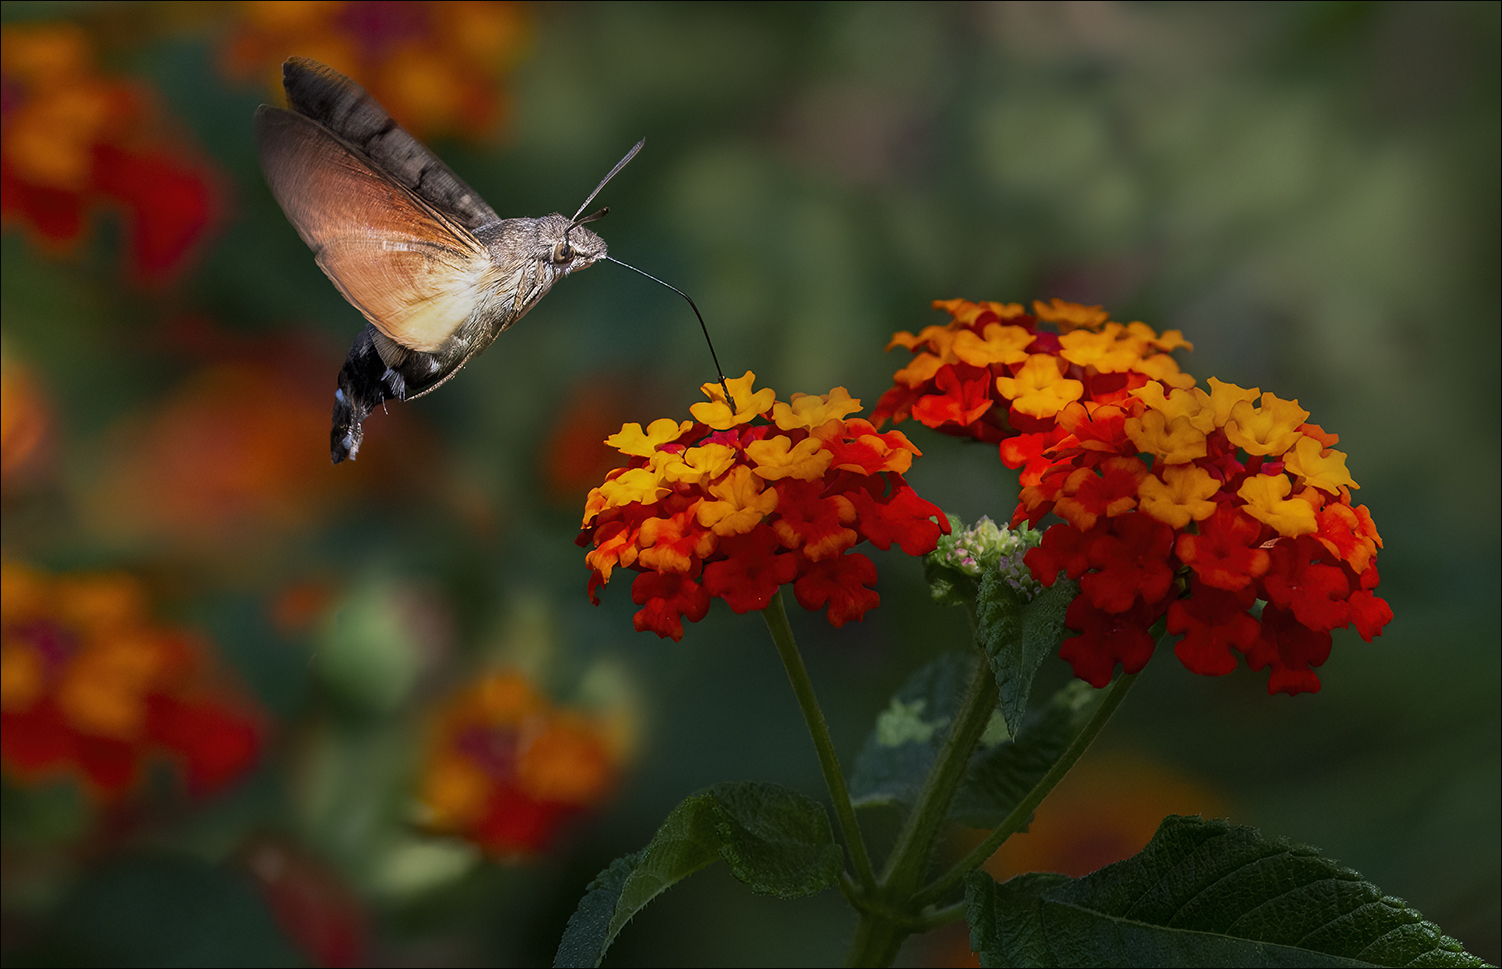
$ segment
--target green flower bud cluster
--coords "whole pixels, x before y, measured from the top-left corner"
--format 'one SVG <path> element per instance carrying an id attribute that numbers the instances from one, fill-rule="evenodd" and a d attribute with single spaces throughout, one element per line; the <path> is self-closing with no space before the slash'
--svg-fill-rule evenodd
<path id="1" fill-rule="evenodd" d="M 950 515 L 951 533 L 940 537 L 937 548 L 926 557 L 926 569 L 936 600 L 953 602 L 956 597 L 972 600 L 981 577 L 994 569 L 1000 579 L 1028 601 L 1042 589 L 1022 560 L 1027 551 L 1040 543 L 1041 533 L 1030 528 L 1014 530 L 1002 527 L 984 516 L 967 529 L 959 518 Z"/>

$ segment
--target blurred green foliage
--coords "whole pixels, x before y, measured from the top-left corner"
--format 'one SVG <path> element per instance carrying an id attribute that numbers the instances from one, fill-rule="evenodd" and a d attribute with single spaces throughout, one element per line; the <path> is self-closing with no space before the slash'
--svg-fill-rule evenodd
<path id="1" fill-rule="evenodd" d="M 515 116 L 495 138 L 432 144 L 503 216 L 571 210 L 626 146 L 645 134 L 648 146 L 601 196 L 613 213 L 597 227 L 616 254 L 693 294 L 732 376 L 751 369 L 782 396 L 843 386 L 872 406 L 900 362 L 882 352 L 890 333 L 936 322 L 930 299 L 1076 299 L 1190 338 L 1186 370 L 1294 397 L 1336 434 L 1384 538 L 1381 590 L 1397 617 L 1373 645 L 1339 633 L 1318 696 L 1266 697 L 1261 675 L 1198 678 L 1159 656 L 1090 759 L 1124 751 L 1168 765 L 1221 795 L 1233 820 L 1316 846 L 1414 906 L 1491 963 L 1499 960 L 1499 586 L 1499 9 L 1498 4 L 852 4 L 830 5 L 548 5 L 535 8 L 533 45 L 510 82 Z M 269 92 L 227 79 L 220 65 L 227 10 L 83 3 L 4 6 L 6 23 L 67 18 L 94 32 L 106 66 L 146 84 L 221 176 L 227 214 L 198 261 L 174 286 L 147 291 L 122 278 L 112 225 L 62 259 L 7 231 L 0 248 L 5 351 L 38 374 L 55 416 L 53 476 L 5 499 L 4 555 L 54 569 L 123 567 L 148 578 L 167 613 L 206 631 L 277 724 L 258 772 L 215 801 L 183 808 L 157 783 L 143 793 L 131 852 L 112 858 L 56 849 L 81 809 L 56 789 L 4 788 L 6 960 L 180 964 L 294 959 L 234 867 L 250 836 L 277 832 L 332 868 L 361 902 L 379 962 L 542 964 L 588 881 L 614 857 L 642 847 L 672 806 L 714 781 L 774 781 L 822 797 L 816 761 L 761 620 L 717 608 L 677 644 L 634 632 L 626 587 L 589 607 L 575 531 L 585 488 L 560 495 L 547 457 L 568 409 L 587 389 L 604 390 L 613 421 L 682 417 L 713 372 L 691 315 L 675 296 L 607 265 L 564 283 L 442 392 L 372 417 L 358 469 L 328 467 L 326 427 L 305 441 L 310 518 L 231 529 L 207 545 L 120 524 L 97 493 L 134 428 L 218 355 L 173 342 L 188 317 L 246 355 L 324 402 L 360 319 L 322 275 L 260 181 L 249 119 Z M 410 826 L 414 741 L 424 706 L 474 670 L 501 660 L 529 667 L 561 697 L 632 696 L 642 727 L 619 793 L 540 859 L 498 866 Z M 834 892 L 796 904 L 754 897 L 710 871 L 638 916 L 611 951 L 611 964 L 806 964 L 837 959 L 854 921 Z M 965 641 L 964 616 L 929 604 L 918 561 L 878 553 L 883 607 L 840 631 L 801 611 L 791 617 L 847 765 L 893 691 L 920 664 Z M 925 452 L 908 477 L 920 494 L 967 520 L 1009 515 L 1017 486 L 991 451 L 902 426 Z M 268 619 L 287 588 L 303 581 L 331 590 L 313 623 Z M 927 965 L 952 956 L 915 939 L 902 958 Z"/>

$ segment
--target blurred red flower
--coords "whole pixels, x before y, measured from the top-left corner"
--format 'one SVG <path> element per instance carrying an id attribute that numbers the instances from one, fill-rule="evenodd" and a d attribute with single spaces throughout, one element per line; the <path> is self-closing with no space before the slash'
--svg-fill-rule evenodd
<path id="1" fill-rule="evenodd" d="M 3 147 L 0 151 L 0 218 L 6 224 L 21 224 L 33 239 L 48 249 L 71 250 L 87 235 L 92 213 L 102 209 L 122 212 L 126 228 L 129 267 L 134 278 L 149 283 L 165 282 L 175 276 L 215 222 L 221 208 L 210 167 L 170 133 L 151 96 L 139 85 L 100 74 L 88 39 L 80 28 L 65 23 L 0 27 L 0 81 L 3 85 Z"/>
<path id="2" fill-rule="evenodd" d="M 419 788 L 424 822 L 431 829 L 465 837 L 492 855 L 506 857 L 546 851 L 563 822 L 602 800 L 613 787 L 626 751 L 621 729 L 605 719 L 581 711 L 554 706 L 523 673 L 511 671 L 486 675 L 445 702 L 435 715 Z"/>
<path id="3" fill-rule="evenodd" d="M 223 61 L 227 73 L 240 78 L 263 78 L 278 99 L 282 91 L 281 63 L 290 55 L 313 58 L 355 79 L 404 126 L 418 138 L 459 133 L 477 140 L 496 133 L 511 112 L 504 80 L 530 46 L 531 18 L 522 4 L 499 2 L 446 2 L 293 0 L 281 3 L 243 3 Z"/>
<path id="4" fill-rule="evenodd" d="M 31 371 L 9 355 L 0 356 L 0 485 L 8 495 L 13 485 L 30 477 L 45 463 L 51 434 L 51 417 L 36 377 Z"/>
<path id="5" fill-rule="evenodd" d="M 618 463 L 618 453 L 603 442 L 621 426 L 633 399 L 627 391 L 602 377 L 595 377 L 569 395 L 544 444 L 540 462 L 548 497 L 560 506 L 573 507 Z"/>
<path id="6" fill-rule="evenodd" d="M 189 792 L 209 794 L 234 781 L 255 763 L 261 744 L 260 718 L 223 682 L 204 645 L 184 631 L 153 623 L 142 584 L 127 574 L 48 575 L 19 563 L 4 562 L 0 598 L 0 759 L 7 773 L 21 783 L 31 783 L 72 774 L 99 800 L 112 800 L 126 793 L 140 778 L 146 761 L 163 756 L 180 768 Z"/>

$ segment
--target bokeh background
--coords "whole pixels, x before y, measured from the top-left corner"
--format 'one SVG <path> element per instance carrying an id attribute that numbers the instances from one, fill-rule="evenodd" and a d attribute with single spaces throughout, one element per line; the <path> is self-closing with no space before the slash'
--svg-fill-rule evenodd
<path id="1" fill-rule="evenodd" d="M 931 299 L 1076 299 L 1190 338 L 1186 370 L 1297 398 L 1340 442 L 1385 540 L 1381 590 L 1397 617 L 1374 644 L 1340 632 L 1318 695 L 1267 697 L 1262 675 L 1197 678 L 1159 656 L 1101 742 L 992 869 L 1086 871 L 1137 850 L 1163 814 L 1207 812 L 1318 846 L 1415 906 L 1492 963 L 1499 960 L 1499 851 L 1499 8 L 1497 4 L 1160 5 L 1095 2 L 835 5 L 5 4 L 4 25 L 3 427 L 7 650 L 114 657 L 77 673 L 47 736 L 22 750 L 36 723 L 6 720 L 2 950 L 7 964 L 536 964 L 546 962 L 585 884 L 613 858 L 640 847 L 679 799 L 716 780 L 772 780 L 822 797 L 816 762 L 761 621 L 717 607 L 677 643 L 633 632 L 627 587 L 590 607 L 576 531 L 584 495 L 611 464 L 599 441 L 623 422 L 682 417 L 713 369 L 691 313 L 675 295 L 608 264 L 567 280 L 440 393 L 374 415 L 358 463 L 329 466 L 328 417 L 335 375 L 362 320 L 321 274 L 261 182 L 250 123 L 291 53 L 328 61 L 364 84 L 505 216 L 569 212 L 632 142 L 648 144 L 602 195 L 610 251 L 693 294 L 732 376 L 749 368 L 782 396 L 843 386 L 872 406 L 902 362 L 883 353 L 890 333 L 938 322 Z M 609 956 L 612 964 L 814 964 L 839 960 L 854 921 L 835 892 L 796 904 L 750 896 L 722 870 L 708 870 L 633 921 Z M 845 759 L 914 666 L 965 641 L 963 618 L 929 604 L 918 561 L 877 553 L 883 606 L 841 631 L 798 609 L 791 616 Z M 436 724 L 486 685 L 525 683 L 526 735 L 572 730 L 570 794 L 516 787 L 531 813 L 505 830 L 434 832 Z M 1009 515 L 1017 487 L 992 450 L 913 429 L 916 490 L 965 520 Z M 910 941 L 903 962 L 940 966 L 970 959 L 962 930 Z M 36 674 L 5 665 L 7 717 Z M 73 711 L 119 742 L 89 747 Z"/>

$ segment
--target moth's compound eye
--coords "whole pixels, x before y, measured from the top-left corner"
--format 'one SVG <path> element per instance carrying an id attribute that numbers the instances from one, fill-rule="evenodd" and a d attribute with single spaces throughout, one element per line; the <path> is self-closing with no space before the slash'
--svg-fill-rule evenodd
<path id="1" fill-rule="evenodd" d="M 568 241 L 562 241 L 555 249 L 553 255 L 553 262 L 560 264 L 565 263 L 571 260 L 575 254 L 575 250 Z"/>

